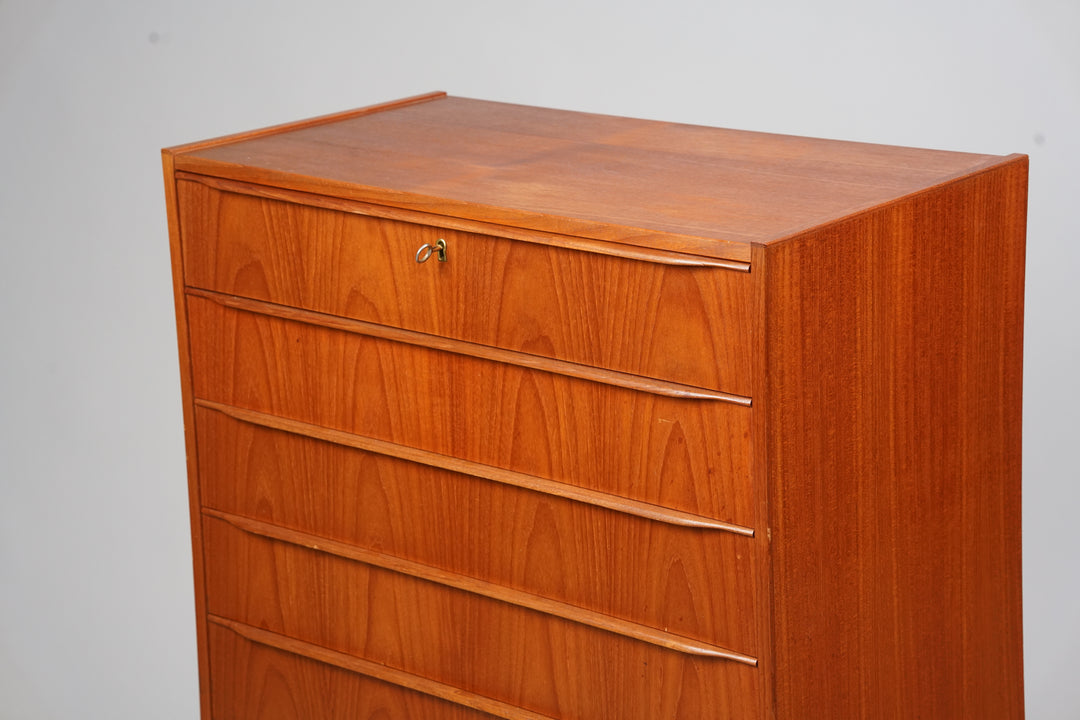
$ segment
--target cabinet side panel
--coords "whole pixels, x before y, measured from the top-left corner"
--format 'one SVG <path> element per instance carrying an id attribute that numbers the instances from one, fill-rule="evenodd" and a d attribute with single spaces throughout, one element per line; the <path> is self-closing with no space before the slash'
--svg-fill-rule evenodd
<path id="1" fill-rule="evenodd" d="M 777 718 L 1021 718 L 1023 714 L 1020 527 L 1022 338 L 1027 159 L 1019 156 L 990 169 L 767 249 L 766 352 L 767 442 L 773 565 Z"/>
<path id="2" fill-rule="evenodd" d="M 180 217 L 172 151 L 164 150 L 162 154 L 176 317 L 180 378 L 185 435 L 192 541 L 199 676 L 201 718 L 210 718 L 209 657 L 205 603 L 199 483 L 196 454 L 195 412 L 190 348 L 187 315 L 180 226 Z"/>

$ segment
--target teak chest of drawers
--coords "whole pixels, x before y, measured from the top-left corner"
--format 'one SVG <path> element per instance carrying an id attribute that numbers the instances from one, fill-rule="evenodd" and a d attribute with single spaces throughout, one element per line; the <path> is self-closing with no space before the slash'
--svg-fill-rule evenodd
<path id="1" fill-rule="evenodd" d="M 915 718 L 988 720 L 1023 717 L 1020 536 L 1021 374 L 1027 159 L 895 148 L 667 124 L 452 98 L 436 94 L 164 151 L 190 482 L 202 711 L 205 718 L 637 720 Z"/>

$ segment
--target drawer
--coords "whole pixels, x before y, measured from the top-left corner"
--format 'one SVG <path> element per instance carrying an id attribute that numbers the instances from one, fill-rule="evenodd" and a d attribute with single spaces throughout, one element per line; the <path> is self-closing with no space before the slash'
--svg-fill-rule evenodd
<path id="1" fill-rule="evenodd" d="M 634 640 L 546 614 L 292 544 L 253 535 L 215 518 L 205 517 L 207 611 L 216 616 L 376 663 L 488 698 L 566 720 L 617 718 L 621 720 L 755 718 L 761 677 L 757 667 L 724 659 L 704 658 Z"/>
<path id="2" fill-rule="evenodd" d="M 490 466 L 752 527 L 754 505 L 749 474 L 750 408 L 722 400 L 677 398 L 544 371 L 226 307 L 209 298 L 188 296 L 194 390 L 197 398 L 276 415 Z"/>
<path id="3" fill-rule="evenodd" d="M 209 627 L 210 681 L 214 691 L 212 697 L 212 716 L 220 720 L 389 720 L 493 720 L 498 716 L 478 711 L 341 667 L 249 639 L 233 629 L 212 621 Z M 304 647 L 297 644 L 277 641 L 294 649 Z M 255 637 L 269 637 L 266 633 L 252 632 Z"/>
<path id="4" fill-rule="evenodd" d="M 676 266 L 349 213 L 219 190 L 191 180 L 178 181 L 186 284 L 190 286 L 604 368 L 750 396 L 751 279 L 749 273 L 725 268 Z M 442 238 L 448 243 L 448 262 L 416 263 L 417 250 Z"/>
<path id="5" fill-rule="evenodd" d="M 502 586 L 751 655 L 757 651 L 751 539 L 722 529 L 688 527 L 607 509 L 539 492 L 383 455 L 262 425 L 258 418 L 241 421 L 220 410 L 199 407 L 196 417 L 202 502 L 207 508 L 324 537 Z"/>

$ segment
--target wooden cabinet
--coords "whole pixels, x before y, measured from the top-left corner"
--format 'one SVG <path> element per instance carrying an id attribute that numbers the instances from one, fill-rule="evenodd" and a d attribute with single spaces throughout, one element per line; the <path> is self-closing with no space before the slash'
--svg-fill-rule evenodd
<path id="1" fill-rule="evenodd" d="M 203 717 L 210 718 L 325 718 L 637 720 L 848 718 L 1019 718 L 1023 716 L 1020 572 L 1020 413 L 1027 160 L 764 135 L 451 98 L 440 93 L 164 151 L 188 454 Z"/>

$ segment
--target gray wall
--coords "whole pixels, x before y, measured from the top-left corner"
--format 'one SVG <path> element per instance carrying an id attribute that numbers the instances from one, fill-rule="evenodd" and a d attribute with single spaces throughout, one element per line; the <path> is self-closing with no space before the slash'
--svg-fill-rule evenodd
<path id="1" fill-rule="evenodd" d="M 1025 393 L 1024 521 L 1026 681 L 1029 718 L 1073 720 L 1080 716 L 1080 613 L 1080 552 L 1074 529 L 1080 489 L 1071 443 L 1077 442 L 1078 283 L 1080 119 L 1080 4 L 1066 0 L 923 1 L 709 2 L 623 0 L 597 4 L 574 0 L 420 2 L 164 0 L 115 0 L 96 3 L 0 0 L 0 719 L 104 718 L 194 718 L 198 711 L 181 414 L 159 147 L 439 89 L 463 96 L 757 130 L 989 153 L 1031 154 Z"/>

